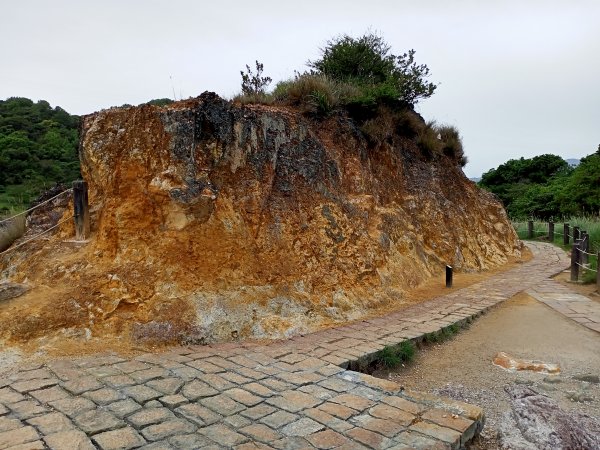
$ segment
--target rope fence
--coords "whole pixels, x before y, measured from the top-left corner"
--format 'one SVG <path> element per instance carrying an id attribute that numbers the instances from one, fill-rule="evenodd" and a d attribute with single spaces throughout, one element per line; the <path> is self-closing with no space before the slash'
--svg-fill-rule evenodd
<path id="1" fill-rule="evenodd" d="M 56 195 L 51 198 L 40 203 L 26 210 L 7 218 L 0 220 L 0 224 L 9 222 L 18 217 L 33 211 L 38 208 L 54 200 L 64 194 L 68 192 L 72 192 L 74 188 L 69 188 Z"/>
<path id="2" fill-rule="evenodd" d="M 87 185 L 86 181 L 78 180 L 73 182 L 73 187 L 65 190 L 42 202 L 26 210 L 7 218 L 0 220 L 0 225 L 8 223 L 21 216 L 28 214 L 37 209 L 51 202 L 66 193 L 73 193 L 73 214 L 61 220 L 54 225 L 38 233 L 26 240 L 10 247 L 0 252 L 0 256 L 7 254 L 43 236 L 68 221 L 74 219 L 76 240 L 80 241 L 84 241 L 89 237 L 90 231 L 90 223 Z"/>
<path id="3" fill-rule="evenodd" d="M 596 274 L 596 283 L 600 292 L 600 270 L 598 269 L 600 258 L 600 242 L 595 241 L 591 243 L 590 234 L 586 231 L 581 229 L 581 226 L 575 226 L 571 227 L 569 223 L 562 223 L 563 232 L 555 231 L 555 223 L 551 220 L 542 225 L 542 230 L 540 230 L 539 223 L 535 224 L 533 220 L 528 220 L 524 230 L 519 224 L 515 224 L 515 228 L 518 233 L 526 232 L 526 237 L 530 239 L 544 239 L 553 242 L 557 241 L 557 236 L 562 236 L 562 246 L 571 246 L 571 282 L 578 282 L 581 274 L 587 272 Z M 585 278 L 589 281 L 589 275 Z"/>

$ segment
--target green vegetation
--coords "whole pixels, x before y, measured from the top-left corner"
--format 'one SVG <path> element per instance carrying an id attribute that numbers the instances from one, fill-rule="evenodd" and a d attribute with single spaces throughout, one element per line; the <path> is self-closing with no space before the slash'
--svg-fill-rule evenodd
<path id="1" fill-rule="evenodd" d="M 572 169 L 561 157 L 547 154 L 528 159 L 511 160 L 483 174 L 480 185 L 498 196 L 503 203 L 510 217 L 521 220 L 531 217 L 546 220 L 553 218 L 557 219 L 570 216 L 598 216 L 600 212 L 600 147 L 597 152 L 581 159 L 580 165 Z"/>
<path id="2" fill-rule="evenodd" d="M 600 250 L 600 217 L 566 217 L 562 221 L 555 224 L 555 233 L 551 242 L 567 251 L 571 250 L 573 241 L 570 238 L 570 244 L 566 246 L 563 243 L 563 223 L 569 223 L 571 236 L 573 226 L 578 226 L 581 231 L 585 231 L 589 234 L 590 240 L 590 253 L 595 253 Z M 534 239 L 546 238 L 548 235 L 548 222 L 539 221 L 534 221 L 534 231 L 533 233 Z M 528 236 L 528 226 L 527 221 L 513 221 L 513 225 L 520 239 L 526 240 Z M 595 272 L 585 270 L 581 270 L 580 280 L 586 283 L 593 283 L 597 280 Z M 598 262 L 596 256 L 589 256 L 590 269 L 597 270 L 598 266 Z"/>
<path id="3" fill-rule="evenodd" d="M 445 156 L 463 168 L 467 162 L 458 130 L 450 126 L 438 126 L 434 122 L 426 123 L 414 110 L 414 105 L 423 99 L 429 98 L 436 90 L 437 85 L 428 81 L 429 71 L 427 65 L 415 63 L 415 51 L 411 50 L 399 56 L 392 54 L 390 46 L 378 35 L 370 33 L 357 38 L 347 35 L 337 37 L 329 41 L 321 50 L 320 59 L 306 63 L 311 70 L 303 73 L 297 72 L 293 78 L 279 82 L 271 93 L 266 92 L 267 85 L 271 82 L 271 77 L 262 77 L 263 65 L 256 61 L 256 74 L 246 65 L 246 73 L 242 72 L 242 93 L 234 98 L 234 102 L 245 104 L 272 104 L 293 106 L 306 115 L 318 119 L 324 118 L 334 113 L 345 113 L 354 120 L 370 144 L 376 147 L 385 143 L 393 144 L 394 137 L 398 135 L 415 139 L 425 159 L 430 160 Z"/>
<path id="4" fill-rule="evenodd" d="M 413 341 L 408 340 L 403 342 L 398 346 L 387 346 L 377 353 L 377 362 L 384 367 L 391 369 L 397 367 L 404 362 L 409 362 L 413 360 L 416 353 L 416 347 Z"/>
<path id="5" fill-rule="evenodd" d="M 69 182 L 79 177 L 79 161 L 77 151 L 79 139 L 78 131 L 79 117 L 71 115 L 59 107 L 52 108 L 48 102 L 41 100 L 35 103 L 27 98 L 10 98 L 0 102 L 0 215 L 10 213 L 24 208 L 42 189 L 50 187 L 56 183 Z"/>

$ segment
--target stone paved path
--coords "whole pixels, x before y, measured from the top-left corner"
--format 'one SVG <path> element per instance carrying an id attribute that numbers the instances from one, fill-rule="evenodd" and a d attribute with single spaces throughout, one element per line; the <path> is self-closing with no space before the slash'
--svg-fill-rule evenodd
<path id="1" fill-rule="evenodd" d="M 547 244 L 529 244 L 536 257 L 532 261 L 476 284 L 393 314 L 266 345 L 251 342 L 177 348 L 164 353 L 125 358 L 115 355 L 99 355 L 78 359 L 60 359 L 19 369 L 0 378 L 0 449 L 128 449 L 215 448 L 260 449 L 331 448 L 348 449 L 379 448 L 459 448 L 481 430 L 484 418 L 480 408 L 455 401 L 405 390 L 400 385 L 349 370 L 369 364 L 381 349 L 470 319 L 521 291 L 544 285 L 546 279 L 567 267 L 569 263 L 562 251 Z"/>
<path id="2" fill-rule="evenodd" d="M 528 294 L 571 319 L 594 331 L 600 332 L 600 302 L 594 302 L 587 297 L 573 292 L 567 287 L 557 282 L 548 279 L 543 281 L 536 286 L 527 291 Z"/>

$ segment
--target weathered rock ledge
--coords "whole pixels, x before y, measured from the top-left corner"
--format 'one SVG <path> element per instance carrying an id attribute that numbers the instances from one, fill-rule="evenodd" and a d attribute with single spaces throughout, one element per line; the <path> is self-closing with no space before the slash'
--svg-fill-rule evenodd
<path id="1" fill-rule="evenodd" d="M 129 333 L 138 340 L 175 340 L 212 341 L 244 337 L 280 337 L 358 318 L 378 308 L 402 304 L 402 292 L 425 281 L 448 263 L 461 270 L 482 270 L 503 264 L 511 257 L 520 255 L 520 244 L 499 202 L 466 178 L 456 162 L 442 155 L 433 160 L 426 160 L 412 139 L 398 135 L 381 145 L 370 146 L 352 120 L 338 115 L 317 123 L 289 108 L 268 106 L 236 106 L 208 92 L 199 97 L 165 107 L 147 106 L 103 111 L 84 117 L 80 152 L 83 176 L 89 182 L 93 236 L 87 247 L 87 270 L 75 281 L 86 288 L 86 294 L 70 294 L 78 305 L 94 304 L 92 327 L 112 325 L 114 332 Z M 47 278 L 57 274 L 46 269 Z"/>

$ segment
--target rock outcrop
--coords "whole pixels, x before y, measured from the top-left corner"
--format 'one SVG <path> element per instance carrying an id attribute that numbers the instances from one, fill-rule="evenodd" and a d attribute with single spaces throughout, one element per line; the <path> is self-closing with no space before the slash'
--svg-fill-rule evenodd
<path id="1" fill-rule="evenodd" d="M 137 339 L 177 338 L 192 335 L 192 340 L 214 341 L 243 337 L 279 337 L 365 316 L 379 309 L 402 305 L 402 293 L 436 274 L 448 263 L 461 270 L 482 270 L 502 264 L 520 252 L 520 244 L 499 202 L 466 178 L 458 164 L 447 156 L 425 159 L 413 139 L 399 135 L 379 145 L 369 145 L 353 121 L 341 115 L 317 122 L 287 107 L 235 105 L 207 92 L 196 99 L 179 102 L 166 107 L 148 106 L 106 110 L 84 117 L 80 150 L 83 178 L 89 182 L 93 237 L 87 247 L 92 264 L 78 280 L 89 288 L 85 301 L 95 303 L 94 326 L 111 320 L 121 332 L 131 331 Z M 172 327 L 175 318 L 181 325 Z"/>

